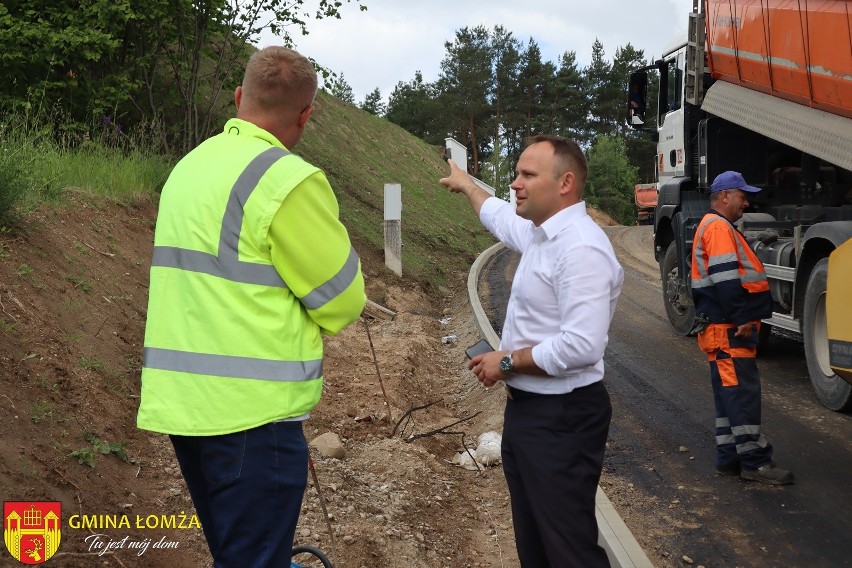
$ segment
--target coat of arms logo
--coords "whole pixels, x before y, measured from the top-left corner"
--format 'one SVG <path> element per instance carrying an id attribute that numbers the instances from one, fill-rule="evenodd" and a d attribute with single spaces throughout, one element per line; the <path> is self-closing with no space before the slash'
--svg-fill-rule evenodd
<path id="1" fill-rule="evenodd" d="M 4 502 L 4 537 L 6 548 L 13 557 L 20 562 L 27 565 L 38 565 L 43 563 L 54 555 L 60 545 L 61 531 L 61 502 Z"/>

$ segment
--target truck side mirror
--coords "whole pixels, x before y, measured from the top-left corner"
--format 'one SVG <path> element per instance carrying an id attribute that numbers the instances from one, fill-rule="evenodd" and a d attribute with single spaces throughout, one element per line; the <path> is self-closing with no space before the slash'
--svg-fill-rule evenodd
<path id="1" fill-rule="evenodd" d="M 643 70 L 632 72 L 629 77 L 627 104 L 627 121 L 629 126 L 634 129 L 642 129 L 645 123 L 645 115 L 647 107 L 647 96 L 648 78 L 647 73 Z"/>

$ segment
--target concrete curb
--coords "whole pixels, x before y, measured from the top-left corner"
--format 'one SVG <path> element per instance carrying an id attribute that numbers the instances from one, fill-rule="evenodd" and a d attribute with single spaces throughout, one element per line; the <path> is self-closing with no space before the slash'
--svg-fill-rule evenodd
<path id="1" fill-rule="evenodd" d="M 496 350 L 498 349 L 500 340 L 497 334 L 491 325 L 484 311 L 478 295 L 478 279 L 483 266 L 498 252 L 505 247 L 499 243 L 487 249 L 474 261 L 468 276 L 468 291 L 469 301 L 474 317 L 476 325 L 480 332 L 481 337 L 487 340 L 490 345 Z"/>
<path id="2" fill-rule="evenodd" d="M 596 495 L 596 514 L 599 530 L 599 543 L 606 551 L 612 568 L 653 568 L 653 565 L 602 489 L 599 486 Z M 499 243 L 482 252 L 472 266 L 468 276 L 468 297 L 475 321 L 482 337 L 488 341 L 494 349 L 498 349 L 500 340 L 488 319 L 481 304 L 478 293 L 479 275 L 484 265 L 498 252 L 505 247 Z"/>

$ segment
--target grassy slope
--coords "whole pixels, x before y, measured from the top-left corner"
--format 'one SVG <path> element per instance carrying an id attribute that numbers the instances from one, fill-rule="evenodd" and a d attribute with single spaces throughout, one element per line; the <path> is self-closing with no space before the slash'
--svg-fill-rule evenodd
<path id="1" fill-rule="evenodd" d="M 317 108 L 300 143 L 294 151 L 325 171 L 338 197 L 342 220 L 349 230 L 358 251 L 367 264 L 384 266 L 384 222 L 383 196 L 385 183 L 400 183 L 402 187 L 402 213 L 403 275 L 420 283 L 428 290 L 434 290 L 444 284 L 448 276 L 467 271 L 476 256 L 495 241 L 479 224 L 463 196 L 449 193 L 437 180 L 448 173 L 448 169 L 437 148 L 426 144 L 397 126 L 320 92 L 317 101 Z"/>

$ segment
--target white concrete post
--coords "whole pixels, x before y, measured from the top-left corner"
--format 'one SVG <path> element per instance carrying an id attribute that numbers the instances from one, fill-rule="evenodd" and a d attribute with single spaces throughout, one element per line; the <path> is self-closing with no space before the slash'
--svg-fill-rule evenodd
<path id="1" fill-rule="evenodd" d="M 401 184 L 395 183 L 384 184 L 384 230 L 385 252 L 385 263 L 387 267 L 399 276 L 402 276 L 402 263 L 401 254 L 402 250 L 401 227 L 401 211 L 402 207 L 401 194 Z"/>
<path id="2" fill-rule="evenodd" d="M 467 172 L 467 151 L 466 147 L 451 137 L 446 137 L 445 142 L 446 159 L 451 159 L 455 162 L 457 166 Z M 495 195 L 495 189 L 489 185 L 476 178 L 472 178 L 475 184 L 493 196 Z"/>

